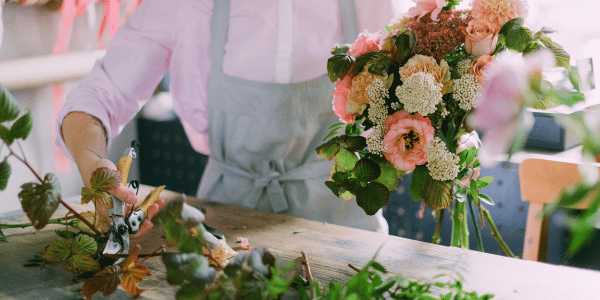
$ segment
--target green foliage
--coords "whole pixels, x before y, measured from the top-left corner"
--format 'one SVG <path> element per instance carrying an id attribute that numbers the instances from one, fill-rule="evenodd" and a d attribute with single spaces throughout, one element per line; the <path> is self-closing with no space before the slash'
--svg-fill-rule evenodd
<path id="1" fill-rule="evenodd" d="M 6 189 L 10 175 L 11 175 L 11 167 L 7 160 L 7 158 L 5 158 L 0 164 L 0 191 L 2 191 Z"/>
<path id="2" fill-rule="evenodd" d="M 332 82 L 334 82 L 339 79 L 343 79 L 351 68 L 353 64 L 355 59 L 351 56 L 345 53 L 341 54 L 336 54 L 328 59 L 327 66 L 327 70 L 329 78 Z"/>
<path id="3" fill-rule="evenodd" d="M 26 183 L 21 186 L 22 189 L 18 196 L 21 202 L 22 207 L 34 227 L 38 230 L 46 226 L 50 218 L 57 208 L 60 200 L 60 185 L 55 175 L 51 173 L 47 173 L 42 184 L 34 183 Z"/>
<path id="4" fill-rule="evenodd" d="M 367 215 L 373 215 L 382 208 L 386 206 L 389 200 L 390 194 L 390 190 L 384 185 L 378 182 L 368 182 L 365 186 L 360 188 L 357 193 L 356 198 L 357 204 L 364 210 Z"/>
<path id="5" fill-rule="evenodd" d="M 33 126 L 33 122 L 31 112 L 29 109 L 27 113 L 18 118 L 13 124 L 10 130 L 10 134 L 13 138 L 17 139 L 26 139 L 31 131 Z"/>
<path id="6" fill-rule="evenodd" d="M 18 106 L 17 102 L 9 91 L 5 87 L 0 86 L 0 123 L 11 121 L 17 118 L 20 112 L 19 106 Z"/>
<path id="7" fill-rule="evenodd" d="M 423 197 L 423 191 L 425 187 L 426 182 L 430 177 L 428 169 L 425 165 L 418 165 L 414 170 L 411 178 L 410 189 L 410 194 L 414 201 L 420 201 Z"/>
<path id="8" fill-rule="evenodd" d="M 68 271 L 74 273 L 79 274 L 87 272 L 97 272 L 101 270 L 99 262 L 91 257 L 87 255 L 81 254 L 75 254 L 69 258 L 66 262 L 65 267 Z"/>

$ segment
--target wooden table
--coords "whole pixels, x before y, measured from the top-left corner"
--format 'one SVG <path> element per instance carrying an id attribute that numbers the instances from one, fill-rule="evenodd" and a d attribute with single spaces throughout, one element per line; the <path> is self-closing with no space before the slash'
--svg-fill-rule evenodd
<path id="1" fill-rule="evenodd" d="M 200 201 L 188 198 L 188 202 L 206 209 L 206 224 L 218 229 L 224 233 L 230 246 L 239 251 L 236 236 L 248 237 L 251 246 L 265 245 L 284 260 L 296 260 L 296 271 L 300 272 L 300 251 L 306 251 L 315 279 L 323 283 L 331 281 L 345 281 L 356 272 L 348 267 L 348 263 L 360 267 L 367 263 L 381 246 L 377 260 L 391 272 L 403 274 L 414 280 L 427 280 L 445 272 L 444 267 L 456 271 L 464 277 L 465 290 L 494 294 L 496 299 L 600 299 L 600 272 L 515 259 L 463 249 L 448 247 L 329 224 L 233 206 Z M 81 282 L 61 266 L 48 266 L 42 269 L 23 267 L 24 263 L 35 254 L 41 254 L 50 241 L 56 238 L 54 231 L 64 226 L 50 225 L 35 234 L 32 229 L 4 229 L 8 243 L 0 243 L 0 299 L 81 299 Z M 152 257 L 145 262 L 153 274 L 140 284 L 149 289 L 142 294 L 142 299 L 173 299 L 177 287 L 168 286 L 165 279 L 165 270 L 159 257 Z M 143 252 L 150 252 L 162 243 L 162 228 L 154 228 L 149 234 L 131 242 L 140 244 Z M 23 214 L 14 215 L 5 214 L 0 216 L 0 223 L 24 222 Z M 123 291 L 119 290 L 107 299 L 121 299 L 130 297 Z M 167 201 L 181 197 L 176 193 L 165 191 L 162 195 Z M 59 209 L 55 217 L 64 214 L 64 209 Z M 86 210 L 86 206 L 74 205 L 79 210 Z M 94 298 L 106 299 L 98 292 Z M 145 189 L 140 194 L 149 192 Z"/>

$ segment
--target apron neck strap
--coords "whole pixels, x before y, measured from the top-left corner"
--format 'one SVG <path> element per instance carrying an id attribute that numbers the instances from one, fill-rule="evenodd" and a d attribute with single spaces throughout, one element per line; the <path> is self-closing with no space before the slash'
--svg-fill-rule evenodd
<path id="1" fill-rule="evenodd" d="M 230 6 L 230 0 L 218 0 L 214 2 L 211 24 L 211 37 L 210 46 L 211 68 L 211 72 L 219 73 L 223 73 L 223 60 L 225 52 L 225 44 L 227 40 Z M 340 6 L 342 26 L 344 35 L 344 42 L 349 43 L 354 42 L 358 35 L 358 27 L 354 0 L 340 0 Z"/>

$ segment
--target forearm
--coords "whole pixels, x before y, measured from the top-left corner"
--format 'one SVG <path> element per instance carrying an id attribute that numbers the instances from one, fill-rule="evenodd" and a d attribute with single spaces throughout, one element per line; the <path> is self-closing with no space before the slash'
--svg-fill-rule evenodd
<path id="1" fill-rule="evenodd" d="M 96 118 L 86 113 L 76 111 L 66 115 L 62 123 L 61 130 L 61 134 L 66 146 L 78 167 L 80 173 L 85 185 L 89 187 L 89 180 L 93 171 L 98 167 L 102 166 L 102 161 L 107 159 L 107 139 L 106 130 L 100 121 Z"/>

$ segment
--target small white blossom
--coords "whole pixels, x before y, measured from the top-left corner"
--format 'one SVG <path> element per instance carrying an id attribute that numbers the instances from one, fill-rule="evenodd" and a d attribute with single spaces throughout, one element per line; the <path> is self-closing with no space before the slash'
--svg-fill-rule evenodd
<path id="1" fill-rule="evenodd" d="M 386 133 L 385 126 L 384 124 L 383 126 L 377 125 L 379 126 L 374 126 L 372 131 L 366 139 L 367 146 L 370 152 L 376 154 L 381 155 L 381 153 L 387 151 L 386 147 L 383 143 L 383 138 Z"/>
<path id="2" fill-rule="evenodd" d="M 457 64 L 456 71 L 461 77 L 465 75 L 470 73 L 471 67 L 470 65 L 472 61 L 469 59 L 465 59 L 463 60 L 462 60 Z"/>
<path id="3" fill-rule="evenodd" d="M 405 105 L 403 109 L 411 113 L 420 113 L 423 117 L 433 113 L 436 111 L 436 107 L 442 100 L 442 89 L 443 85 L 440 83 L 436 83 L 433 75 L 422 72 L 418 72 L 407 78 L 403 83 L 403 85 L 396 88 L 396 95 L 401 103 Z"/>
<path id="4" fill-rule="evenodd" d="M 430 173 L 430 175 L 433 179 L 443 181 L 455 179 L 459 172 L 459 166 L 458 164 L 460 160 L 458 156 L 448 151 L 446 145 L 439 137 L 436 137 L 425 147 L 427 160 L 427 167 Z"/>
<path id="5" fill-rule="evenodd" d="M 366 88 L 368 94 L 370 98 L 368 114 L 369 120 L 374 123 L 373 130 L 366 139 L 367 145 L 370 151 L 373 153 L 381 155 L 381 152 L 386 151 L 386 147 L 383 144 L 383 138 L 386 133 L 385 126 L 385 121 L 388 115 L 388 109 L 386 105 L 385 98 L 389 98 L 389 93 L 381 79 L 375 79 L 372 83 L 372 85 Z"/>
<path id="6" fill-rule="evenodd" d="M 454 80 L 453 91 L 453 96 L 455 100 L 459 102 L 459 107 L 465 111 L 469 111 L 475 108 L 477 104 L 477 97 L 480 90 L 480 85 L 478 80 L 476 76 L 469 74 L 465 74 L 460 79 Z"/>

